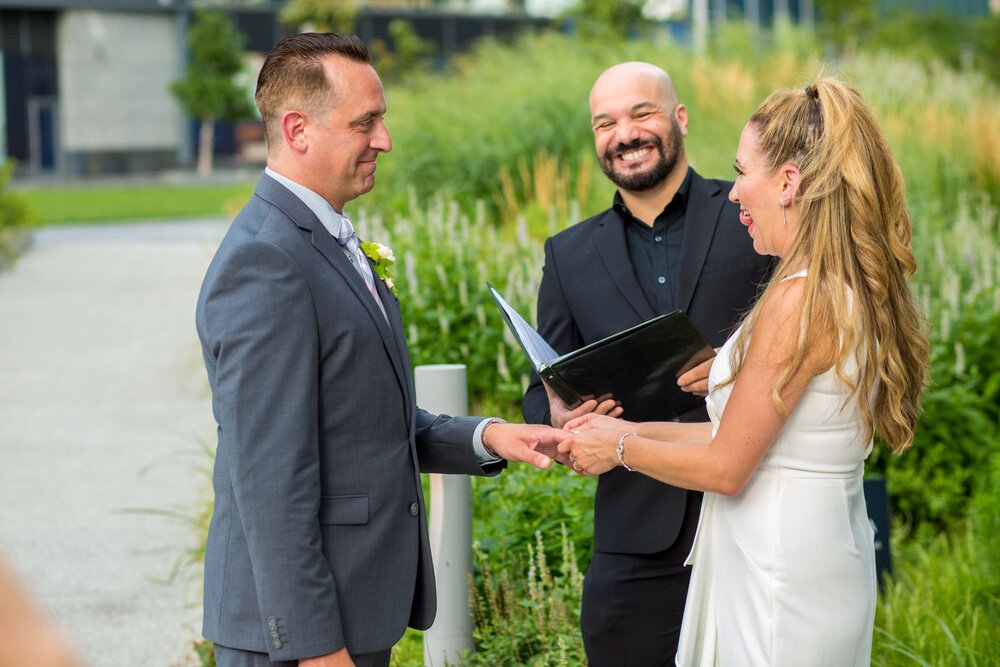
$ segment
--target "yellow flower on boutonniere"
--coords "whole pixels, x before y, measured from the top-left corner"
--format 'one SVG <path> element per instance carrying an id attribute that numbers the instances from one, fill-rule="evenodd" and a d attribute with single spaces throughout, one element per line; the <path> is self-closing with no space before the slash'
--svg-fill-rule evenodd
<path id="1" fill-rule="evenodd" d="M 393 295 L 398 297 L 398 291 L 394 284 L 389 268 L 395 261 L 395 257 L 392 250 L 387 246 L 372 242 L 362 242 L 359 247 L 362 251 L 371 261 L 374 272 L 386 285 Z"/>

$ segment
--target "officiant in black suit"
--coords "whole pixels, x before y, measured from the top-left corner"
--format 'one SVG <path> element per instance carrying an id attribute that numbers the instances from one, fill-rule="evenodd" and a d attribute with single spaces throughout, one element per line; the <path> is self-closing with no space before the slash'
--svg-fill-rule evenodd
<path id="1" fill-rule="evenodd" d="M 754 253 L 751 240 L 738 222 L 738 208 L 727 199 L 732 182 L 704 178 L 689 167 L 683 140 L 688 131 L 687 109 L 679 102 L 668 73 L 651 64 L 634 62 L 616 65 L 599 76 L 589 96 L 597 155 L 604 172 L 618 188 L 610 208 L 546 240 L 545 263 L 538 298 L 538 330 L 560 355 L 652 318 L 676 310 L 685 311 L 714 347 L 723 343 L 742 313 L 750 306 L 771 268 L 771 260 Z M 595 501 L 594 554 L 585 579 L 581 625 L 589 665 L 673 665 L 690 571 L 684 566 L 698 521 L 702 494 L 661 484 L 655 480 L 620 468 L 599 477 Z M 526 421 L 560 427 L 569 419 L 592 410 L 604 413 L 615 411 L 614 401 L 588 402 L 573 410 L 548 392 L 534 373 L 522 405 Z M 710 361 L 680 377 L 679 382 L 684 390 L 705 395 Z M 682 416 L 683 421 L 707 421 L 707 412 L 703 406 Z M 630 406 L 623 405 L 625 419 Z"/>

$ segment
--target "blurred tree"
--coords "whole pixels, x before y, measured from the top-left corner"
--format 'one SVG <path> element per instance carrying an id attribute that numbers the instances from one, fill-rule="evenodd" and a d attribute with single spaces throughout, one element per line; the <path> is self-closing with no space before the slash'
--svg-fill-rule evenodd
<path id="1" fill-rule="evenodd" d="M 847 51 L 853 51 L 858 42 L 863 34 L 874 25 L 876 17 L 876 8 L 877 0 L 814 0 L 815 6 L 820 16 L 820 26 L 837 50 L 842 52 Z"/>
<path id="2" fill-rule="evenodd" d="M 358 0 L 289 0 L 279 15 L 282 22 L 291 27 L 298 29 L 307 26 L 309 30 L 320 32 L 353 33 L 358 9 Z"/>
<path id="3" fill-rule="evenodd" d="M 576 22 L 577 31 L 584 37 L 603 37 L 609 34 L 620 37 L 625 37 L 632 31 L 646 27 L 649 23 L 642 12 L 646 0 L 580 0 L 565 13 L 565 17 Z"/>
<path id="4" fill-rule="evenodd" d="M 374 41 L 371 49 L 378 64 L 378 73 L 384 81 L 399 81 L 408 74 L 425 69 L 435 51 L 434 41 L 421 38 L 411 24 L 406 20 L 397 18 L 389 22 L 388 29 L 392 44 L 391 50 L 384 40 L 379 39 Z"/>
<path id="5" fill-rule="evenodd" d="M 198 174 L 208 174 L 212 168 L 214 137 L 214 124 L 216 119 L 237 120 L 251 116 L 252 110 L 245 91 L 236 81 L 243 67 L 243 37 L 235 32 L 225 16 L 217 12 L 198 10 L 194 24 L 187 35 L 190 57 L 185 77 L 172 83 L 171 90 L 190 116 L 201 119 L 198 156 Z"/>
<path id="6" fill-rule="evenodd" d="M 977 60 L 982 63 L 988 75 L 1000 85 L 1000 12 L 996 12 L 987 17 L 981 19 L 978 25 L 977 36 Z"/>

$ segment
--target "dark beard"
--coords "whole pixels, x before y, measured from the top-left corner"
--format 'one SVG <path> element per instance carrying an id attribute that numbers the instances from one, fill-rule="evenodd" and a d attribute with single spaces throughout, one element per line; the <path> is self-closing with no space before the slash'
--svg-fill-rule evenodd
<path id="1" fill-rule="evenodd" d="M 674 169 L 683 146 L 683 137 L 677 122 L 673 119 L 668 137 L 670 151 L 665 151 L 663 141 L 655 136 L 648 140 L 635 140 L 629 144 L 620 144 L 607 150 L 600 160 L 601 167 L 605 174 L 619 189 L 632 192 L 648 191 L 662 184 Z M 659 159 L 651 168 L 641 172 L 624 174 L 614 171 L 613 160 L 615 154 L 635 149 L 651 143 L 659 155 Z"/>

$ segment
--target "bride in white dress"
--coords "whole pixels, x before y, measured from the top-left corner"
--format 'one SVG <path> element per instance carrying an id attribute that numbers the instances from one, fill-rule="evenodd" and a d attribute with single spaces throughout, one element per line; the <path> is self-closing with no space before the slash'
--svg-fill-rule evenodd
<path id="1" fill-rule="evenodd" d="M 577 435 L 560 445 L 578 471 L 598 475 L 618 465 L 676 486 L 706 491 L 699 527 L 689 561 L 693 566 L 676 663 L 682 667 L 836 667 L 869 665 L 876 594 L 873 538 L 862 493 L 863 462 L 871 451 L 874 432 L 897 453 L 911 445 L 929 350 L 921 316 L 906 285 L 915 270 L 902 178 L 875 117 L 852 86 L 826 77 L 803 89 L 776 91 L 757 109 L 741 135 L 736 161 L 737 179 L 730 196 L 759 253 L 779 256 L 782 260 L 754 308 L 718 354 L 709 374 L 707 403 L 712 423 L 633 423 L 591 414 L 565 425 Z"/>

